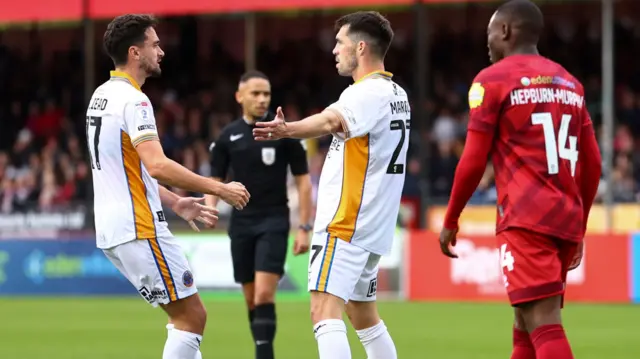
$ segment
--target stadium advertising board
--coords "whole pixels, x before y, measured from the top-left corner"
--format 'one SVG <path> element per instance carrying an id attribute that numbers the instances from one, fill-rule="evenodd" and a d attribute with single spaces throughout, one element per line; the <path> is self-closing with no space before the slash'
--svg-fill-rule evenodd
<path id="1" fill-rule="evenodd" d="M 414 3 L 414 0 L 244 0 L 226 1 L 192 0 L 175 1 L 169 0 L 158 0 L 151 2 L 120 0 L 88 0 L 88 13 L 90 18 L 96 19 L 113 17 L 125 13 L 152 13 L 158 15 L 175 15 L 219 13 L 229 13 L 253 11 L 289 11 L 345 7 L 408 6 Z M 56 1 L 40 0 L 25 0 L 17 2 L 12 2 L 10 6 L 4 6 L 0 14 L 0 22 L 65 21 L 76 21 L 81 20 L 84 12 L 83 0 L 60 0 Z M 458 3 L 469 2 L 468 0 L 422 0 L 423 3 Z M 475 2 L 487 2 L 492 0 L 475 0 Z"/>
<path id="2" fill-rule="evenodd" d="M 630 250 L 631 270 L 631 275 L 630 288 L 631 298 L 634 303 L 640 303 L 640 233 L 633 233 L 631 240 Z"/>
<path id="3" fill-rule="evenodd" d="M 455 251 L 459 255 L 459 259 L 449 259 L 440 253 L 437 235 L 431 232 L 422 232 L 416 231 L 410 235 L 407 248 L 408 266 L 406 280 L 408 298 L 412 300 L 477 301 L 507 301 L 506 291 L 503 282 L 495 236 L 473 236 L 459 235 Z M 629 302 L 630 272 L 629 237 L 624 235 L 590 235 L 585 240 L 585 253 L 581 266 L 569 273 L 567 280 L 567 300 L 587 302 Z"/>
<path id="4" fill-rule="evenodd" d="M 93 237 L 80 240 L 61 241 L 42 240 L 6 240 L 0 241 L 0 295 L 100 295 L 123 294 L 137 294 L 133 287 L 119 272 L 96 246 Z"/>
<path id="5" fill-rule="evenodd" d="M 460 223 L 460 233 L 472 235 L 492 235 L 495 233 L 496 217 L 496 206 L 468 206 L 464 210 L 461 216 Z M 625 234 L 634 232 L 640 225 L 640 205 L 628 204 L 619 204 L 614 206 L 613 211 L 613 232 L 617 234 Z M 587 230 L 587 234 L 607 234 L 605 219 L 606 219 L 605 208 L 600 205 L 594 205 L 590 213 Z M 426 219 L 430 230 L 435 233 L 439 233 L 446 213 L 446 207 L 442 206 L 435 206 L 426 212 Z"/>
<path id="6" fill-rule="evenodd" d="M 192 269 L 196 284 L 199 290 L 215 294 L 240 293 L 241 286 L 234 281 L 229 237 L 225 233 L 205 234 L 177 233 L 176 236 L 182 245 Z M 285 274 L 278 285 L 280 291 L 303 296 L 307 296 L 308 265 L 309 255 L 294 256 L 292 250 L 295 237 L 291 236 L 289 242 L 289 248 L 285 268 Z M 380 263 L 380 274 L 378 280 L 378 289 L 380 293 L 400 291 L 400 273 L 402 265 L 403 241 L 405 237 L 402 230 L 397 230 L 392 253 L 388 256 L 383 257 Z"/>

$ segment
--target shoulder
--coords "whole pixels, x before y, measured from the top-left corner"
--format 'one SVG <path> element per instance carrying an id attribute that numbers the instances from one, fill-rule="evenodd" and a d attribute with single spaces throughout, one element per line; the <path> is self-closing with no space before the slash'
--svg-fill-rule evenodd
<path id="1" fill-rule="evenodd" d="M 397 85 L 391 81 L 384 79 L 369 79 L 371 80 L 366 80 L 359 83 L 355 83 L 344 90 L 340 98 L 342 100 L 356 100 L 360 102 L 369 102 L 374 103 L 388 97 L 393 94 L 394 88 Z"/>

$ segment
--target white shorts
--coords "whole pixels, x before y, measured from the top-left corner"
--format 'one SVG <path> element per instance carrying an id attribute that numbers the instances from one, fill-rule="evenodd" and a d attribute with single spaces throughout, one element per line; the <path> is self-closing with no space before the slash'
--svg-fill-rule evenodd
<path id="1" fill-rule="evenodd" d="M 107 257 L 134 286 L 145 300 L 155 307 L 182 299 L 197 293 L 197 289 L 194 283 L 194 279 L 189 265 L 181 246 L 174 237 L 162 237 L 155 239 L 134 240 L 103 251 Z"/>
<path id="2" fill-rule="evenodd" d="M 376 301 L 378 267 L 380 256 L 336 237 L 332 237 L 327 233 L 315 233 L 312 238 L 308 277 L 308 290 L 329 293 L 342 299 L 346 302 L 350 300 L 363 302 Z"/>

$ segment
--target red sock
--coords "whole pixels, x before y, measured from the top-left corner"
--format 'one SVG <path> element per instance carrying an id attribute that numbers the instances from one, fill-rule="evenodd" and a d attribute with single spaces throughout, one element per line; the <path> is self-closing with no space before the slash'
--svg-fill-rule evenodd
<path id="1" fill-rule="evenodd" d="M 510 359 L 536 359 L 536 353 L 528 332 L 517 329 L 514 326 L 513 333 L 513 351 Z"/>
<path id="2" fill-rule="evenodd" d="M 574 359 L 573 355 L 562 325 L 546 325 L 536 328 L 530 336 L 536 352 L 536 359 Z"/>

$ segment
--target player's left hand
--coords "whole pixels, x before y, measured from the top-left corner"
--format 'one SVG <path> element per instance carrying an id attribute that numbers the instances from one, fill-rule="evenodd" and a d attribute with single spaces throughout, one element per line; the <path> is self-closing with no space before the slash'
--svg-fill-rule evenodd
<path id="1" fill-rule="evenodd" d="M 296 256 L 298 255 L 307 253 L 309 250 L 310 245 L 309 234 L 308 232 L 302 230 L 298 230 L 298 231 L 295 238 L 293 250 L 293 254 Z"/>
<path id="2" fill-rule="evenodd" d="M 277 140 L 286 137 L 287 127 L 282 109 L 282 108 L 278 106 L 274 120 L 267 122 L 255 122 L 256 127 L 253 130 L 254 140 L 260 141 Z"/>
<path id="3" fill-rule="evenodd" d="M 453 252 L 450 247 L 454 247 L 456 244 L 456 238 L 458 229 L 448 229 L 443 227 L 443 228 L 440 234 L 439 240 L 440 244 L 440 248 L 443 254 L 451 258 L 458 258 L 458 255 Z"/>
<path id="4" fill-rule="evenodd" d="M 578 244 L 578 246 L 576 252 L 568 268 L 568 272 L 569 271 L 573 270 L 580 266 L 584 251 L 584 243 L 583 241 Z"/>
<path id="5" fill-rule="evenodd" d="M 210 228 L 214 227 L 218 220 L 218 215 L 219 211 L 213 207 L 200 204 L 205 201 L 204 197 L 199 198 L 191 197 L 182 197 L 176 201 L 172 208 L 175 213 L 186 221 L 194 231 L 200 231 L 195 222 L 196 220 L 204 224 Z"/>

